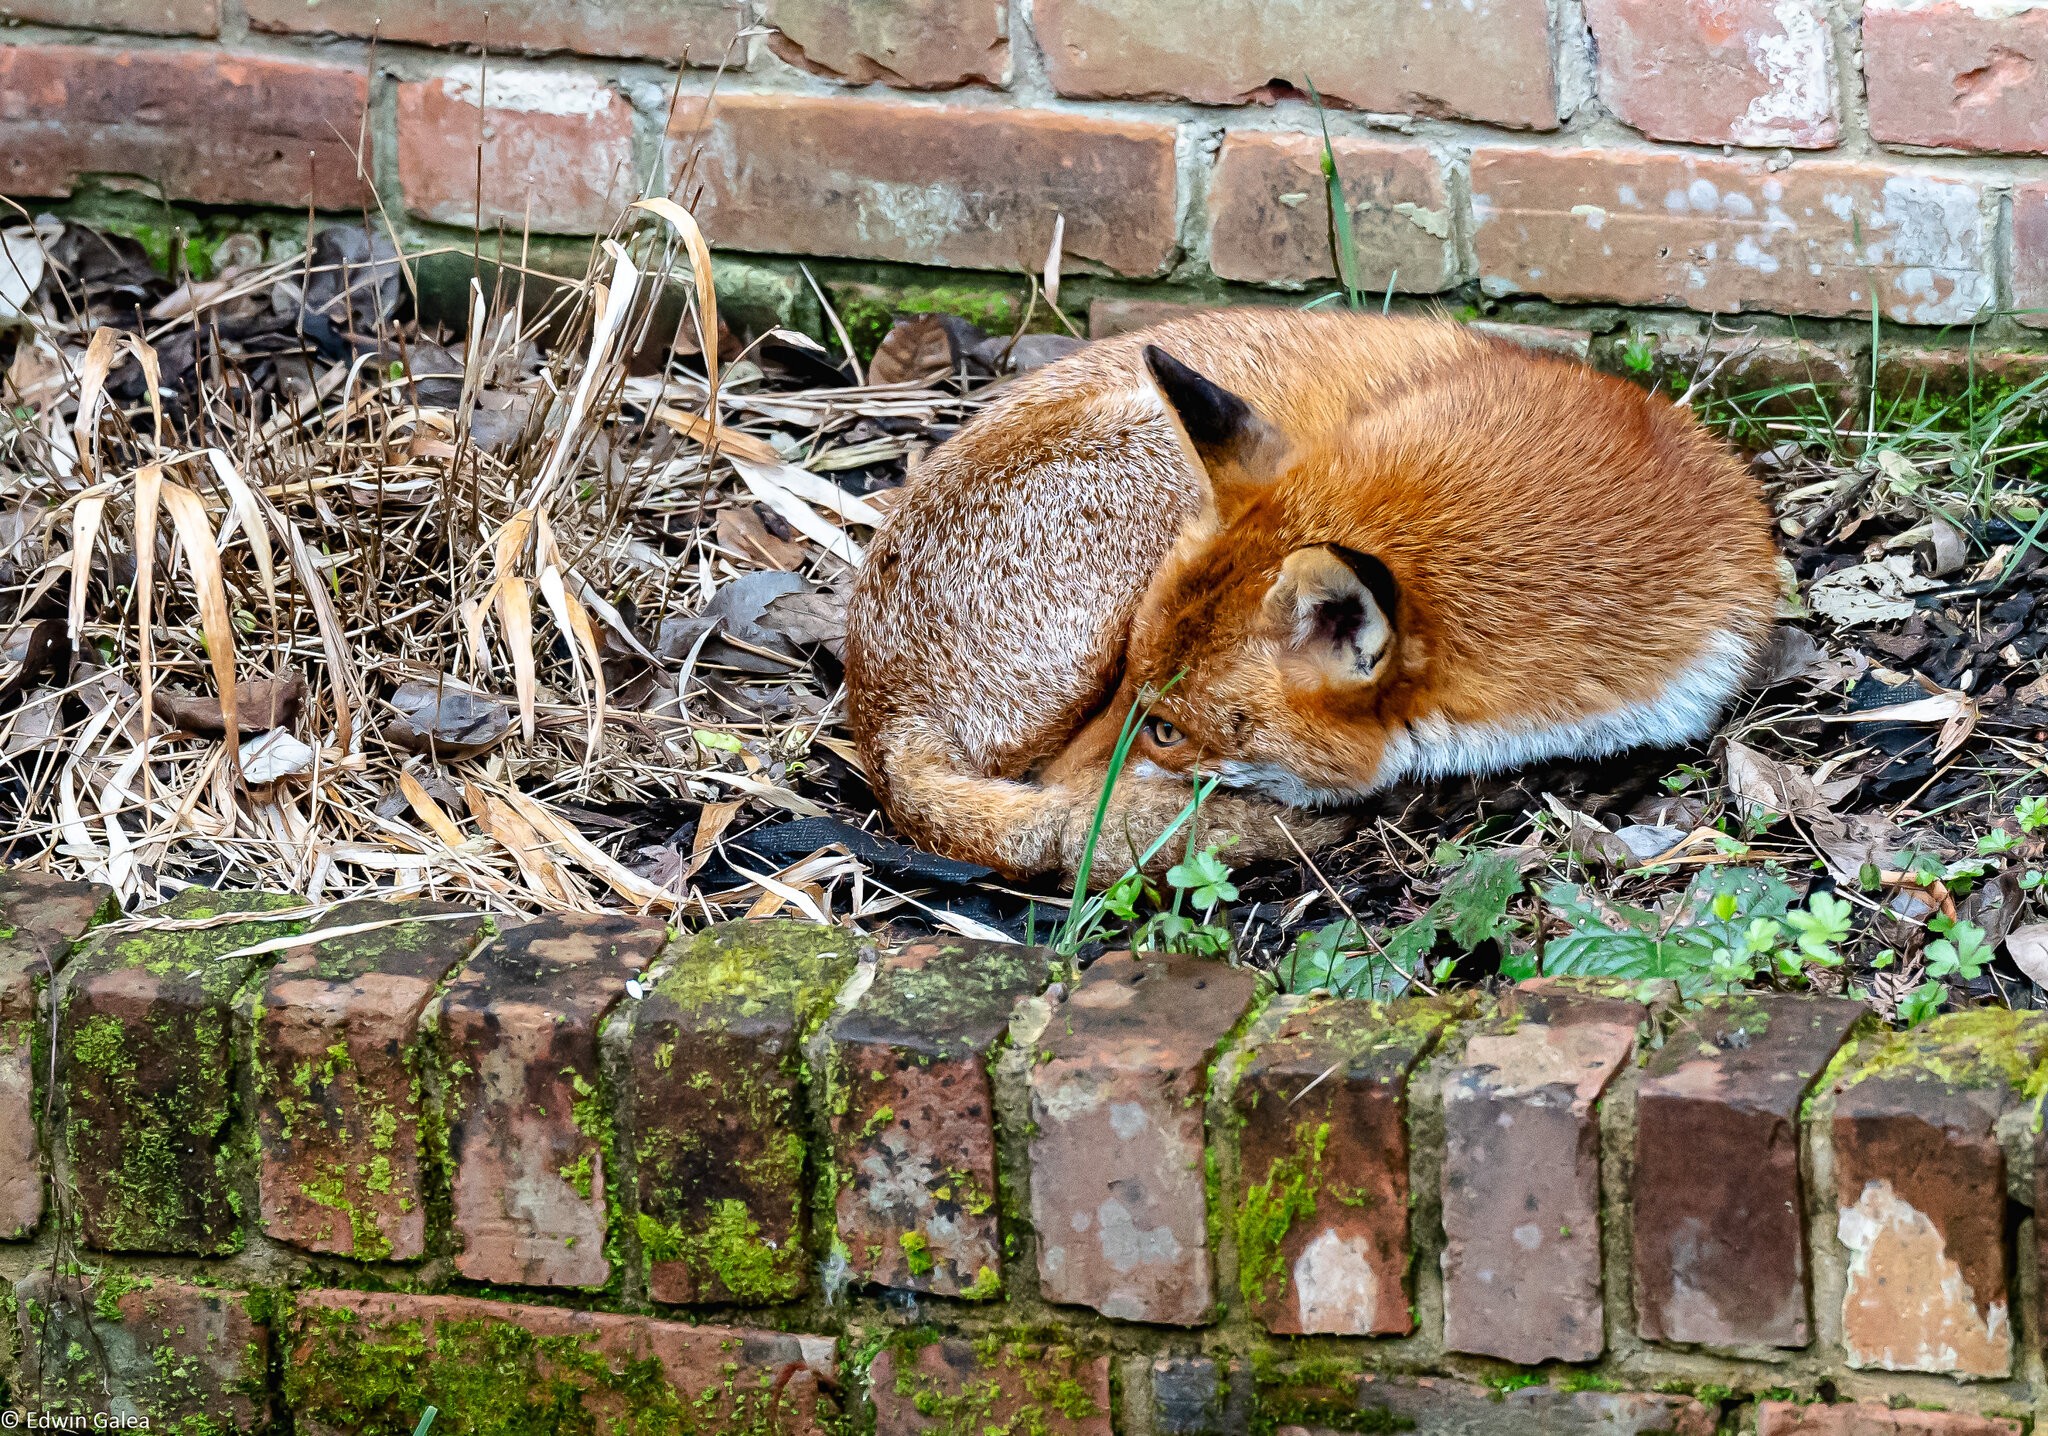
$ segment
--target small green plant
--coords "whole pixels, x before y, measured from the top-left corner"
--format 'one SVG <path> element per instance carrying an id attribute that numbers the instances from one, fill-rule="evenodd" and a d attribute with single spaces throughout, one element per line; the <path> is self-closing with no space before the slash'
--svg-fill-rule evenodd
<path id="1" fill-rule="evenodd" d="M 1345 996 L 1364 996 L 1384 1000 L 1404 993 L 1424 971 L 1437 984 L 1448 980 L 1461 957 L 1490 942 L 1504 942 L 1516 928 L 1508 910 L 1525 888 L 1514 854 L 1482 849 L 1470 851 L 1449 843 L 1438 848 L 1432 859 L 1449 873 L 1435 902 L 1418 918 L 1376 935 L 1348 917 L 1300 935 L 1278 971 L 1283 989 L 1294 993 L 1323 989 Z M 1447 937 L 1459 953 L 1432 962 L 1440 942 Z M 1501 966 L 1504 974 L 1526 976 L 1509 957 Z"/>
<path id="2" fill-rule="evenodd" d="M 1622 352 L 1621 358 L 1624 366 L 1630 373 L 1644 374 L 1650 371 L 1655 362 L 1655 349 L 1647 337 L 1641 334 L 1632 335 Z"/>
<path id="3" fill-rule="evenodd" d="M 1928 975 L 1933 978 L 1957 977 L 1966 982 L 1976 979 L 1996 956 L 1984 930 L 1973 923 L 1938 917 L 1929 922 L 1929 930 L 1943 935 L 1927 945 L 1924 955 Z"/>
<path id="4" fill-rule="evenodd" d="M 1304 83 L 1316 112 L 1322 135 L 1321 170 L 1326 187 L 1330 224 L 1330 242 L 1337 275 L 1348 307 L 1356 312 L 1365 308 L 1367 297 L 1358 280 L 1356 272 L 1357 253 L 1354 243 L 1349 206 L 1345 196 L 1327 123 L 1327 114 L 1312 79 L 1304 75 Z M 1391 302 L 1392 285 L 1390 280 L 1387 305 Z"/>
<path id="5" fill-rule="evenodd" d="M 1978 836 L 1976 846 L 1978 853 L 1984 855 L 1997 855 L 2009 852 L 2021 845 L 2022 840 L 2019 835 L 2005 829 L 1992 829 Z"/>
<path id="6" fill-rule="evenodd" d="M 2023 833 L 2032 834 L 2048 828 L 2048 796 L 2030 796 L 2020 800 L 2014 811 L 2014 815 Z"/>
<path id="7" fill-rule="evenodd" d="M 1929 980 L 1909 992 L 1898 1002 L 1897 1013 L 1900 1022 L 1909 1028 L 1921 1025 L 1936 1015 L 1949 996 L 1946 985 L 1938 980 Z"/>

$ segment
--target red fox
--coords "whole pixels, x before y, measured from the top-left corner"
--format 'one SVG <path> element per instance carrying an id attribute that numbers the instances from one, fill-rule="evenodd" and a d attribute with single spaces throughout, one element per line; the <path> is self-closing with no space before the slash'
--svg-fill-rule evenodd
<path id="1" fill-rule="evenodd" d="M 1282 856 L 1344 830 L 1331 811 L 1391 784 L 1700 739 L 1739 690 L 1771 627 L 1780 596 L 1769 514 L 1750 472 L 1682 409 L 1596 370 L 1475 335 L 1454 321 L 1247 308 L 1204 312 L 1092 346 L 1019 381 L 924 461 L 872 546 L 848 610 L 847 679 L 853 734 L 884 810 L 921 846 L 1016 877 L 1076 869 L 1118 734 L 1134 704 L 1150 704 L 1100 838 L 1108 881 L 1182 813 L 1198 776 L 1221 779 L 1200 817 L 1203 834 L 1237 834 L 1236 857 Z"/>

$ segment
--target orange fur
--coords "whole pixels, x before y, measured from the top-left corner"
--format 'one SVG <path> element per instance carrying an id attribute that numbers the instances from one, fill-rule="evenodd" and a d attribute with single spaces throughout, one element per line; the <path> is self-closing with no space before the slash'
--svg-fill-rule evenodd
<path id="1" fill-rule="evenodd" d="M 886 811 L 920 844 L 1018 876 L 1074 867 L 1117 733 L 1132 703 L 1147 698 L 1170 729 L 1149 727 L 1115 796 L 1104 861 L 1113 871 L 1186 805 L 1190 773 L 1221 771 L 1230 786 L 1205 809 L 1204 828 L 1240 833 L 1245 856 L 1288 853 L 1277 818 L 1306 844 L 1343 826 L 1300 809 L 1343 803 L 1393 779 L 1700 736 L 1769 629 L 1778 587 L 1767 513 L 1749 474 L 1682 411 L 1607 375 L 1477 338 L 1454 323 L 1280 310 L 1220 310 L 1103 343 L 1021 381 L 926 460 L 873 547 L 849 608 L 848 681 L 855 738 Z M 1257 419 L 1231 440 L 1192 439 L 1143 358 L 1152 343 L 1245 402 Z M 1392 578 L 1392 614 L 1379 611 L 1366 572 Z"/>

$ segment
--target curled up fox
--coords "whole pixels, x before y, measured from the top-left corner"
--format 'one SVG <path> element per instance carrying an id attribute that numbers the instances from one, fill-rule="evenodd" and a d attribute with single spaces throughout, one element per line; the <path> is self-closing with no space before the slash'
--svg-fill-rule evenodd
<path id="1" fill-rule="evenodd" d="M 1283 856 L 1348 827 L 1335 811 L 1397 781 L 1491 772 L 1556 757 L 1591 757 L 1702 738 L 1744 683 L 1778 609 L 1778 578 L 1767 509 L 1749 471 L 1680 407 L 1587 367 L 1478 336 L 1451 321 L 1246 308 L 1206 312 L 1098 344 L 1022 380 L 925 459 L 871 550 L 849 607 L 848 680 L 854 736 L 885 811 L 922 846 L 1017 877 L 1076 869 L 1123 723 L 1136 705 L 1147 713 L 1109 806 L 1100 842 L 1112 876 L 1183 812 L 1199 775 L 1221 781 L 1202 811 L 1204 833 L 1236 833 L 1240 857 Z"/>

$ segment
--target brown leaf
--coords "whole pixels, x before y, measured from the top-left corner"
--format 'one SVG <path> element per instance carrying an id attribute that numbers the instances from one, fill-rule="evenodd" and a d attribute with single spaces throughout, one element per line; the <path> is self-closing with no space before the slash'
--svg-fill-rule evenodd
<path id="1" fill-rule="evenodd" d="M 769 531 L 752 505 L 736 504 L 719 511 L 717 519 L 717 538 L 720 545 L 751 560 L 781 571 L 796 571 L 802 567 L 806 558 L 806 551 L 797 543 L 778 537 Z"/>
<path id="2" fill-rule="evenodd" d="M 952 343 L 945 326 L 935 316 L 925 315 L 898 320 L 876 351 L 869 365 L 868 377 L 871 384 L 928 383 L 951 374 L 955 362 Z"/>
<path id="3" fill-rule="evenodd" d="M 306 679 L 296 672 L 283 680 L 255 679 L 237 684 L 236 726 L 241 733 L 252 734 L 293 725 L 308 691 Z M 223 737 L 226 726 L 219 697 L 210 695 L 187 696 L 159 691 L 152 696 L 152 707 L 158 718 L 186 732 L 207 737 Z"/>

